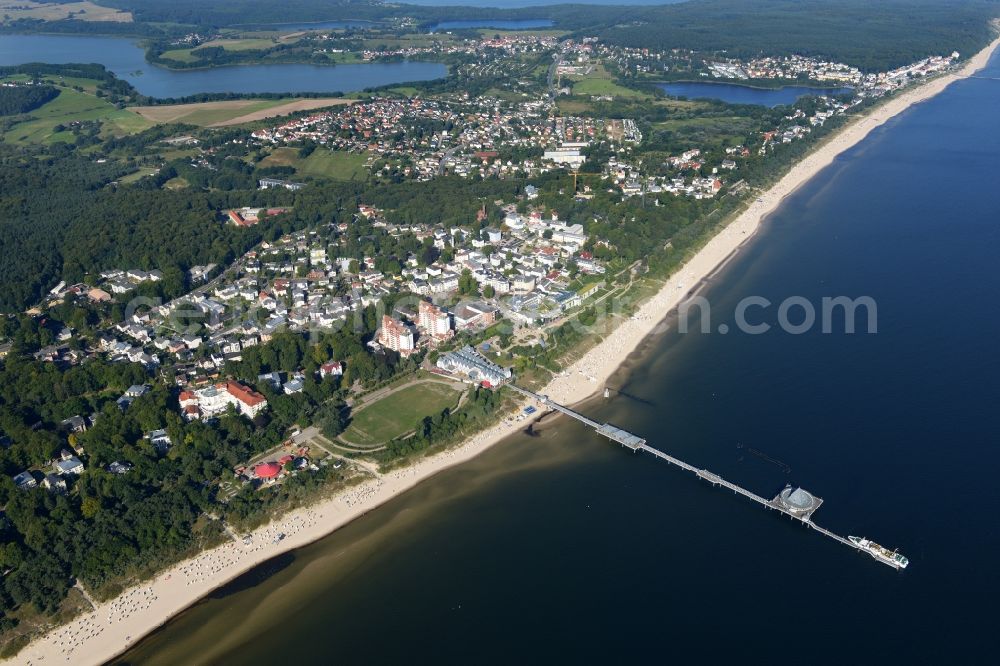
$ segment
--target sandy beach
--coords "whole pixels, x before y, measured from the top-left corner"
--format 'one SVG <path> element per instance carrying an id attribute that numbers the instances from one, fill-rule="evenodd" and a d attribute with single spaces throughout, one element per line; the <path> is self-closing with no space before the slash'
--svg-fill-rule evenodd
<path id="1" fill-rule="evenodd" d="M 405 468 L 375 477 L 318 504 L 285 515 L 242 539 L 234 540 L 178 564 L 90 612 L 34 641 L 10 662 L 22 664 L 101 664 L 111 659 L 208 593 L 274 556 L 313 542 L 445 469 L 466 462 L 525 426 L 525 422 L 509 419 L 448 450 Z M 752 237 L 768 214 L 775 210 L 783 199 L 879 126 L 911 106 L 936 95 L 953 82 L 982 68 L 1000 42 L 1000 37 L 968 61 L 960 70 L 941 76 L 899 94 L 847 125 L 796 165 L 773 187 L 763 194 L 709 242 L 608 338 L 593 348 L 541 391 L 562 404 L 573 404 L 591 397 L 676 306 Z"/>

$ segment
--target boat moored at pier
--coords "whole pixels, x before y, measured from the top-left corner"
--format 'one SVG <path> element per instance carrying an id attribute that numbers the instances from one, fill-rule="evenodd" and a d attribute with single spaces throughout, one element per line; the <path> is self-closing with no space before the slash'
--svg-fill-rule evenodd
<path id="1" fill-rule="evenodd" d="M 891 551 L 880 545 L 864 537 L 849 536 L 848 538 L 858 549 L 868 553 L 877 560 L 883 563 L 898 569 L 905 569 L 909 563 L 908 558 L 895 551 Z"/>

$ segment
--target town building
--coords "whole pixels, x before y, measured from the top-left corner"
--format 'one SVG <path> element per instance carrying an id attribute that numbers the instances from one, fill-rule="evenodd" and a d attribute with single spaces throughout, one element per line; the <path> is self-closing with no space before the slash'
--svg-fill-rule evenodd
<path id="1" fill-rule="evenodd" d="M 480 302 L 475 302 L 460 305 L 456 307 L 453 313 L 456 329 L 464 329 L 482 326 L 488 326 L 493 324 L 496 320 L 497 308 Z"/>
<path id="2" fill-rule="evenodd" d="M 451 335 L 451 319 L 448 313 L 432 303 L 427 301 L 420 301 L 418 308 L 418 327 L 420 331 L 434 338 L 443 338 Z"/>
<path id="3" fill-rule="evenodd" d="M 342 362 L 336 361 L 330 361 L 320 366 L 319 372 L 321 379 L 331 376 L 342 376 L 344 371 L 344 366 Z"/>
<path id="4" fill-rule="evenodd" d="M 401 322 L 387 315 L 383 315 L 382 325 L 379 332 L 378 341 L 382 346 L 397 352 L 403 355 L 408 355 L 415 350 L 415 340 L 412 330 L 407 326 Z"/>
<path id="5" fill-rule="evenodd" d="M 300 183 L 268 178 L 263 178 L 259 180 L 259 189 L 268 189 L 276 187 L 284 188 L 291 191 L 296 191 L 306 186 L 304 183 Z"/>
<path id="6" fill-rule="evenodd" d="M 437 367 L 446 372 L 459 375 L 488 387 L 497 387 L 511 379 L 512 373 L 510 369 L 503 368 L 485 358 L 468 345 L 462 349 L 444 354 L 437 361 Z"/>
<path id="7" fill-rule="evenodd" d="M 266 398 L 259 393 L 237 382 L 230 380 L 196 390 L 185 390 L 180 393 L 179 402 L 184 417 L 188 420 L 203 418 L 214 418 L 224 413 L 231 404 L 241 414 L 249 418 L 254 418 L 268 406 Z"/>

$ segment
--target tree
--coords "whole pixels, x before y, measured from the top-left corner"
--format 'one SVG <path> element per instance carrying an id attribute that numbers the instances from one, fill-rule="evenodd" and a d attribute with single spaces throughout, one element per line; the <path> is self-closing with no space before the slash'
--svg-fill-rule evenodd
<path id="1" fill-rule="evenodd" d="M 340 402 L 335 402 L 331 401 L 321 406 L 314 415 L 317 423 L 327 438 L 334 438 L 343 432 L 346 426 L 346 421 L 344 413 L 344 404 Z"/>
<path id="2" fill-rule="evenodd" d="M 84 517 L 90 519 L 95 517 L 99 512 L 101 508 L 101 504 L 99 499 L 95 497 L 85 497 L 81 504 L 81 512 Z"/>
<path id="3" fill-rule="evenodd" d="M 478 286 L 469 269 L 464 269 L 459 279 L 459 292 L 464 295 L 478 295 Z"/>
<path id="4" fill-rule="evenodd" d="M 12 543 L 0 544 L 0 573 L 7 570 L 17 568 L 22 562 L 24 558 L 23 549 L 17 543 L 11 542 Z"/>

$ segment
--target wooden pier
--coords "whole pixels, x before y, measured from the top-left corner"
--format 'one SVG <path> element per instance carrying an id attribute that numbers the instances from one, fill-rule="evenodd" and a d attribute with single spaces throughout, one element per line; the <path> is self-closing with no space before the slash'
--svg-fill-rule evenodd
<path id="1" fill-rule="evenodd" d="M 715 486 L 724 487 L 768 509 L 775 510 L 840 543 L 861 552 L 871 554 L 863 548 L 846 538 L 821 527 L 812 521 L 812 515 L 824 501 L 802 489 L 788 486 L 770 501 L 706 469 L 700 469 L 664 452 L 649 446 L 644 439 L 609 423 L 600 423 L 554 401 L 547 396 L 538 394 L 510 383 L 505 386 L 516 392 L 539 403 L 543 406 L 566 415 L 588 426 L 601 435 L 635 452 L 643 451 L 693 474 Z M 876 558 L 879 562 L 894 566 Z"/>

